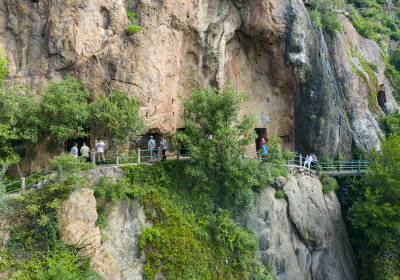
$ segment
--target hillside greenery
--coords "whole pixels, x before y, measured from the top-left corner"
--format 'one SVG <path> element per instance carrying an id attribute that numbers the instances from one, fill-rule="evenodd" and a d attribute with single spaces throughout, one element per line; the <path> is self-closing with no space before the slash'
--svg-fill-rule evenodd
<path id="1" fill-rule="evenodd" d="M 392 115 L 383 116 L 381 117 L 380 122 L 380 127 L 385 134 L 387 138 L 391 134 L 393 134 L 400 135 L 400 114 L 390 114 Z"/>
<path id="2" fill-rule="evenodd" d="M 64 154 L 53 159 L 54 164 L 61 167 L 57 178 L 63 177 L 65 180 L 46 185 L 40 190 L 26 190 L 14 201 L 8 201 L 9 205 L 15 211 L 11 212 L 0 211 L 0 216 L 3 220 L 7 216 L 12 219 L 18 219 L 19 214 L 23 217 L 23 221 L 14 225 L 11 232 L 11 237 L 7 241 L 9 248 L 0 252 L 1 259 L 0 272 L 9 271 L 5 279 L 15 279 L 19 280 L 38 279 L 101 279 L 100 275 L 90 269 L 91 257 L 79 263 L 76 249 L 70 246 L 66 246 L 60 239 L 59 232 L 61 202 L 69 196 L 80 184 L 87 182 L 85 177 L 77 177 L 72 174 L 81 172 L 90 168 L 91 164 L 85 163 L 83 159 L 76 159 L 70 154 Z"/>
<path id="3" fill-rule="evenodd" d="M 400 164 L 400 136 L 392 135 L 381 141 L 381 150 L 371 150 L 368 159 L 371 163 L 369 166 L 369 172 L 360 178 L 354 178 L 344 177 L 338 179 L 339 187 L 337 194 L 342 207 L 342 214 L 348 230 L 352 245 L 361 264 L 361 279 L 375 280 L 392 279 L 398 279 L 400 276 L 400 249 L 398 241 L 400 234 L 399 228 L 400 218 L 400 194 L 399 190 L 400 184 L 399 172 Z"/>

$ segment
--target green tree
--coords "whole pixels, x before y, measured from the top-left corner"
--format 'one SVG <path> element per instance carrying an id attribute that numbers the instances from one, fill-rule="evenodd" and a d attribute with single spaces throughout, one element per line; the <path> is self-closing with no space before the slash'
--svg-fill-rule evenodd
<path id="1" fill-rule="evenodd" d="M 3 90 L 3 86 L 4 80 L 8 75 L 8 72 L 6 67 L 7 63 L 7 55 L 4 59 L 3 56 L 3 49 L 4 48 L 0 47 L 0 94 Z"/>
<path id="2" fill-rule="evenodd" d="M 115 146 L 124 149 L 129 140 L 129 137 L 135 137 L 139 134 L 145 133 L 147 130 L 144 121 L 139 112 L 140 108 L 140 98 L 138 97 L 130 98 L 126 92 L 117 90 L 110 89 L 110 93 L 108 97 L 105 95 L 100 96 L 96 102 L 97 120 L 99 120 L 105 124 L 104 129 L 110 132 Z"/>
<path id="3" fill-rule="evenodd" d="M 85 83 L 83 79 L 79 79 L 69 76 L 60 82 L 52 80 L 49 86 L 45 88 L 43 92 L 40 93 L 40 103 L 41 129 L 44 134 L 44 137 L 49 137 L 57 141 L 63 142 L 71 138 L 84 138 L 88 136 L 88 133 L 84 130 L 89 127 L 91 116 L 91 105 L 89 105 L 89 92 L 85 88 Z"/>
<path id="4" fill-rule="evenodd" d="M 6 91 L 3 94 L 0 104 L 0 123 L 8 124 L 16 134 L 19 140 L 23 142 L 23 146 L 30 154 L 35 153 L 36 144 L 39 140 L 41 135 L 41 124 L 42 122 L 40 112 L 40 108 L 37 94 L 32 94 L 28 86 L 22 84 L 22 85 L 9 84 Z M 32 172 L 32 165 L 34 157 L 31 157 L 31 174 Z M 18 169 L 21 177 L 22 175 L 18 164 L 17 162 Z"/>
<path id="5" fill-rule="evenodd" d="M 9 143 L 9 139 L 17 139 L 17 136 L 10 130 L 9 126 L 0 124 L 0 212 L 8 210 L 7 201 L 5 194 L 6 190 L 4 186 L 4 182 L 3 178 L 8 167 L 9 166 L 18 162 L 20 158 L 15 153 Z"/>
<path id="6" fill-rule="evenodd" d="M 239 113 L 242 108 L 242 103 L 245 97 L 245 93 L 236 91 L 229 78 L 221 90 L 207 86 L 193 91 L 191 96 L 182 100 L 185 112 L 183 117 L 185 124 L 185 130 L 174 133 L 173 138 L 178 147 L 185 147 L 190 155 L 190 161 L 185 168 L 187 175 L 195 179 L 197 183 L 196 188 L 202 191 L 203 197 L 218 198 L 215 211 L 220 207 L 228 209 L 234 214 L 250 208 L 253 200 L 251 187 L 258 184 L 258 177 L 254 175 L 259 172 L 259 165 L 257 161 L 244 158 L 246 147 L 253 143 L 256 136 L 254 128 L 257 121 L 255 114 L 249 114 L 239 119 Z"/>
<path id="7" fill-rule="evenodd" d="M 381 150 L 374 149 L 370 151 L 368 171 L 363 177 L 363 182 L 365 186 L 365 191 L 364 196 L 354 203 L 353 208 L 349 211 L 352 218 L 353 225 L 365 235 L 365 241 L 371 246 L 385 250 L 393 249 L 395 243 L 400 239 L 400 141 L 400 136 L 394 135 L 390 135 L 387 139 L 383 139 L 381 143 Z"/>

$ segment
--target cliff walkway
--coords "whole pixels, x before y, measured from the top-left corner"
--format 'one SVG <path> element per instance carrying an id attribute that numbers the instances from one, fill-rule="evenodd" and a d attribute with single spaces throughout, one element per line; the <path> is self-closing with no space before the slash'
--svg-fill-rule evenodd
<path id="1" fill-rule="evenodd" d="M 92 150 L 91 155 L 86 160 L 94 163 L 97 169 L 107 167 L 117 167 L 127 165 L 150 164 L 162 161 L 164 154 L 160 148 L 152 151 L 139 149 L 132 151 L 118 152 L 96 153 Z M 330 176 L 360 176 L 364 174 L 368 171 L 367 166 L 369 162 L 365 160 L 353 161 L 332 161 L 328 162 L 312 162 L 310 165 L 310 170 L 316 172 L 326 173 Z M 2 187 L 7 187 L 20 185 L 20 188 L 5 193 L 10 193 L 31 188 L 40 186 L 47 183 L 43 175 L 49 175 L 57 171 L 53 164 L 29 176 L 5 185 Z M 190 160 L 190 157 L 184 149 L 179 150 L 173 149 L 167 149 L 165 152 L 165 159 Z M 286 166 L 305 169 L 303 158 L 301 154 L 296 156 L 293 160 L 287 160 Z M 243 157 L 260 161 L 264 160 L 262 153 L 258 152 L 246 151 Z"/>

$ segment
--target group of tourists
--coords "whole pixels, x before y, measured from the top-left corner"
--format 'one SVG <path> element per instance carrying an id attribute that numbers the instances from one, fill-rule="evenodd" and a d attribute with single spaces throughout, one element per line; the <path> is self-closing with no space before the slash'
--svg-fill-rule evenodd
<path id="1" fill-rule="evenodd" d="M 151 163 L 155 161 L 154 158 L 155 158 L 156 142 L 153 138 L 153 136 L 150 136 L 150 140 L 148 142 L 148 150 L 150 150 L 150 161 Z M 167 142 L 164 136 L 161 136 L 160 140 L 160 144 L 162 152 L 163 157 L 161 161 L 167 161 L 166 155 L 165 155 L 167 148 Z"/>
<path id="2" fill-rule="evenodd" d="M 80 150 L 80 151 L 78 149 L 78 143 L 73 143 L 73 146 L 70 151 L 72 155 L 76 158 L 78 158 L 78 151 L 82 154 L 81 155 L 81 156 L 87 158 L 87 161 L 90 161 L 89 157 L 90 151 L 89 147 L 86 144 L 86 142 L 83 142 L 82 146 Z M 101 138 L 96 139 L 98 140 L 95 146 L 98 157 L 98 164 L 100 164 L 101 160 L 102 160 L 105 165 L 107 164 L 105 158 L 104 153 L 104 149 L 105 145 L 104 142 L 102 142 Z M 148 142 L 148 150 L 150 150 L 150 155 L 151 161 L 149 162 L 153 162 L 156 160 L 154 160 L 156 153 L 156 142 L 153 138 L 153 136 L 150 136 L 150 140 Z M 161 161 L 167 161 L 166 155 L 165 155 L 167 148 L 167 142 L 164 136 L 161 136 L 160 141 L 160 145 L 162 150 L 162 154 L 163 156 Z"/>
<path id="3" fill-rule="evenodd" d="M 97 138 L 98 141 L 95 146 L 96 147 L 96 151 L 98 155 L 98 163 L 99 165 L 102 157 L 102 159 L 104 164 L 106 165 L 106 162 L 104 154 L 104 149 L 105 145 L 104 142 L 102 142 L 101 138 Z M 86 143 L 87 142 L 83 142 L 82 146 L 79 152 L 80 152 L 82 157 L 86 158 L 86 161 L 90 161 L 89 154 L 90 154 L 90 150 Z M 74 142 L 70 152 L 76 158 L 78 158 L 78 143 Z"/>
<path id="4" fill-rule="evenodd" d="M 318 161 L 317 157 L 313 153 L 309 153 L 306 157 L 304 162 L 304 166 L 305 168 L 307 164 L 308 165 L 308 169 L 312 169 L 310 167 L 311 164 L 311 167 L 315 168 L 316 164 Z"/>

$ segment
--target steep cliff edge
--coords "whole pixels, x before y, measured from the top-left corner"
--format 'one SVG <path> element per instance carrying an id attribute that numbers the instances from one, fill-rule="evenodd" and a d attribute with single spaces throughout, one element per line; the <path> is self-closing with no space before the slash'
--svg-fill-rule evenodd
<path id="1" fill-rule="evenodd" d="M 303 174 L 293 169 L 286 183 L 280 187 L 285 193 L 285 199 L 279 199 L 275 197 L 276 188 L 268 187 L 263 189 L 257 197 L 251 214 L 241 219 L 241 224 L 254 230 L 259 239 L 259 257 L 263 263 L 275 266 L 275 275 L 279 280 L 326 279 L 358 279 L 357 270 L 357 262 L 349 240 L 345 226 L 342 220 L 339 202 L 334 192 L 323 194 L 321 184 L 318 178 L 311 174 Z"/>
<path id="2" fill-rule="evenodd" d="M 358 279 L 357 270 L 357 264 L 341 216 L 340 205 L 334 192 L 323 194 L 320 180 L 313 174 L 306 171 L 298 171 L 293 169 L 287 180 L 279 180 L 275 187 L 284 190 L 286 196 L 283 200 L 275 197 L 276 188 L 267 187 L 260 192 L 255 201 L 254 208 L 249 215 L 240 219 L 242 226 L 251 228 L 257 235 L 259 243 L 258 257 L 264 264 L 273 266 L 277 279 L 284 280 L 319 279 L 323 280 Z M 141 279 L 146 259 L 145 253 L 140 254 L 138 244 L 142 234 L 140 225 L 146 224 L 146 220 L 142 206 L 135 199 L 132 204 L 121 201 L 117 204 L 108 219 L 109 227 L 101 232 L 109 237 L 93 254 L 92 268 L 109 279 Z M 96 202 L 91 189 L 78 189 L 62 205 L 80 205 L 80 213 L 87 213 L 86 216 L 97 216 L 92 205 Z M 65 239 L 74 240 L 79 236 L 85 236 L 93 232 L 92 227 L 80 227 L 75 231 L 66 231 L 74 224 L 79 224 L 81 218 L 77 216 L 76 221 L 69 220 L 61 234 Z M 74 211 L 63 206 L 61 216 Z M 148 221 L 147 226 L 152 226 Z"/>
<path id="3" fill-rule="evenodd" d="M 359 36 L 346 18 L 342 17 L 344 31 L 333 34 L 314 28 L 302 1 L 252 1 L 248 0 L 234 1 L 194 1 L 178 0 L 170 1 L 74 0 L 60 1 L 0 0 L 0 46 L 4 46 L 9 62 L 9 73 L 8 82 L 27 82 L 35 92 L 48 84 L 51 78 L 60 79 L 67 74 L 85 78 L 89 88 L 102 94 L 107 93 L 107 86 L 127 91 L 132 96 L 141 96 L 141 110 L 151 132 L 165 134 L 184 126 L 180 117 L 183 111 L 179 95 L 188 96 L 193 88 L 202 87 L 206 84 L 221 86 L 227 77 L 231 77 L 238 90 L 245 90 L 248 95 L 244 105 L 243 115 L 254 108 L 260 117 L 257 127 L 266 130 L 268 139 L 275 130 L 286 141 L 285 146 L 303 153 L 313 151 L 319 156 L 336 154 L 339 150 L 347 159 L 352 156 L 354 148 L 367 150 L 374 146 L 378 146 L 381 133 L 377 121 L 379 110 L 376 106 L 376 95 L 369 87 L 374 78 L 367 82 L 364 77 L 354 73 L 353 64 L 366 74 L 358 58 L 347 54 L 351 44 L 366 60 L 377 64 L 377 84 L 384 84 L 389 108 L 399 108 L 394 100 L 390 83 L 384 75 L 385 64 L 380 57 L 379 47 L 375 42 Z M 129 37 L 125 31 L 128 10 L 135 10 L 143 30 Z M 35 164 L 35 170 L 48 166 L 47 157 L 39 155 Z M 98 128 L 91 128 L 91 142 L 103 132 Z"/>

